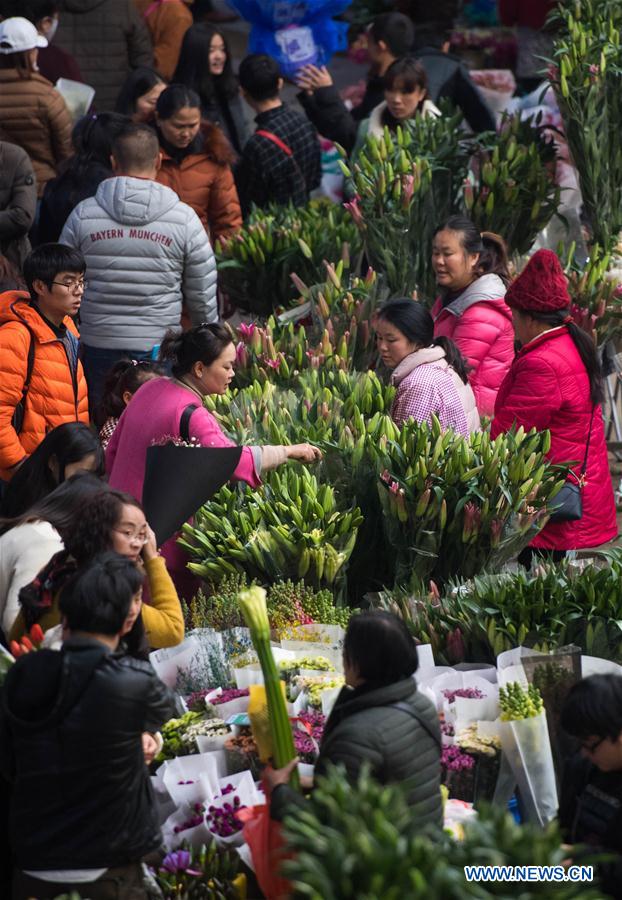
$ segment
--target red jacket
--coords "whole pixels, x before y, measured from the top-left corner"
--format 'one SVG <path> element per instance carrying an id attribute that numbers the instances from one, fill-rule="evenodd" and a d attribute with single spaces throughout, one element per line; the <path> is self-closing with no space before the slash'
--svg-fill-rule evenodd
<path id="1" fill-rule="evenodd" d="M 471 367 L 469 378 L 480 415 L 493 416 L 497 392 L 514 358 L 514 336 L 511 311 L 504 302 L 505 287 L 499 276 L 488 274 L 480 277 L 444 309 L 441 298 L 437 299 L 431 312 L 435 320 L 435 336 L 444 336 L 453 340 Z"/>
<path id="2" fill-rule="evenodd" d="M 491 432 L 493 437 L 510 429 L 514 423 L 527 429 L 550 430 L 551 438 L 550 461 L 559 464 L 573 463 L 572 469 L 578 474 L 583 464 L 592 413 L 588 375 L 574 343 L 565 325 L 538 336 L 520 350 L 498 393 Z M 532 546 L 549 549 L 566 550 L 597 546 L 614 538 L 617 534 L 615 502 L 608 461 L 601 407 L 595 409 L 592 423 L 585 486 L 583 493 L 583 517 L 575 522 L 549 523 L 532 542 Z"/>

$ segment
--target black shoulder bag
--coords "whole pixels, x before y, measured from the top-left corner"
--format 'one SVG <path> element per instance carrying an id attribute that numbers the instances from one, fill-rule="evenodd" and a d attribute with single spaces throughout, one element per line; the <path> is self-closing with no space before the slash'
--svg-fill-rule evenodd
<path id="1" fill-rule="evenodd" d="M 555 509 L 549 521 L 555 523 L 581 520 L 583 514 L 582 499 L 582 492 L 584 487 L 593 420 L 596 407 L 594 405 L 591 415 L 584 459 L 578 476 L 573 472 L 569 473 L 577 482 L 568 479 L 553 501 Z"/>

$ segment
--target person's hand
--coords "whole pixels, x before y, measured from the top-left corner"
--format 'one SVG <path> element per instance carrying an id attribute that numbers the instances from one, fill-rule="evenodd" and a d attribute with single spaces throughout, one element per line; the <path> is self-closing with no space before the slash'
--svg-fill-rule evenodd
<path id="1" fill-rule="evenodd" d="M 141 735 L 143 755 L 146 766 L 148 765 L 153 761 L 160 749 L 159 743 L 156 737 L 151 733 L 145 732 Z"/>
<path id="2" fill-rule="evenodd" d="M 286 446 L 287 458 L 297 460 L 303 462 L 312 462 L 322 460 L 322 453 L 319 448 L 308 443 Z"/>
<path id="3" fill-rule="evenodd" d="M 265 768 L 261 776 L 265 781 L 271 794 L 277 786 L 284 784 L 288 784 L 292 773 L 299 763 L 299 758 L 297 757 L 285 766 L 279 769 L 275 769 L 270 765 Z"/>
<path id="4" fill-rule="evenodd" d="M 297 74 L 296 80 L 299 87 L 311 94 L 318 88 L 331 86 L 333 82 L 331 75 L 325 66 L 319 68 L 313 65 L 308 65 L 301 68 Z"/>
<path id="5" fill-rule="evenodd" d="M 147 540 L 142 551 L 142 556 L 145 561 L 155 558 L 158 554 L 156 539 L 155 533 L 151 527 L 147 524 Z"/>

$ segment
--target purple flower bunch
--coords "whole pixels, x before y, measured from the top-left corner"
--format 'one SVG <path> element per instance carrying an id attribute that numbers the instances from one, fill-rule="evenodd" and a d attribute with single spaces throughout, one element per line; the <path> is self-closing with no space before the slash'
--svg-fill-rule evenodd
<path id="1" fill-rule="evenodd" d="M 202 823 L 205 811 L 203 804 L 198 802 L 191 806 L 193 814 L 189 816 L 189 818 L 181 824 L 174 827 L 174 833 L 178 834 L 183 831 L 196 827 Z"/>
<path id="2" fill-rule="evenodd" d="M 214 833 L 221 837 L 229 837 L 237 833 L 242 830 L 243 824 L 238 817 L 237 813 L 244 808 L 238 796 L 232 797 L 232 803 L 226 802 L 221 806 L 209 806 L 206 818 L 210 832 Z M 222 791 L 222 795 L 231 793 L 233 789 L 233 785 L 229 785 Z"/>
<path id="3" fill-rule="evenodd" d="M 441 721 L 440 724 L 441 735 L 448 737 L 455 737 L 455 730 L 453 724 L 449 723 L 450 722 Z"/>
<path id="4" fill-rule="evenodd" d="M 443 695 L 451 705 L 457 697 L 471 699 L 483 699 L 484 695 L 479 688 L 462 688 L 454 690 L 443 690 Z"/>
<path id="5" fill-rule="evenodd" d="M 173 874 L 184 873 L 189 875 L 198 876 L 203 874 L 201 871 L 190 869 L 191 857 L 190 852 L 186 850 L 177 850 L 166 855 L 163 860 L 160 868 L 160 872 Z"/>
<path id="6" fill-rule="evenodd" d="M 447 771 L 463 771 L 473 768 L 475 761 L 473 757 L 463 751 L 456 745 L 444 746 L 441 753 L 441 766 Z"/>
<path id="7" fill-rule="evenodd" d="M 321 712 L 312 710 L 300 714 L 293 731 L 294 745 L 297 754 L 303 762 L 314 762 L 317 754 L 317 749 L 322 737 L 326 718 Z"/>
<path id="8" fill-rule="evenodd" d="M 232 688 L 223 690 L 221 694 L 213 698 L 209 701 L 211 705 L 217 706 L 223 704 L 224 704 L 236 699 L 249 696 L 249 689 L 247 688 L 242 689 Z"/>
<path id="9" fill-rule="evenodd" d="M 181 780 L 176 783 L 179 785 L 185 785 L 194 784 L 194 782 L 193 780 L 189 780 L 183 781 L 185 780 Z"/>

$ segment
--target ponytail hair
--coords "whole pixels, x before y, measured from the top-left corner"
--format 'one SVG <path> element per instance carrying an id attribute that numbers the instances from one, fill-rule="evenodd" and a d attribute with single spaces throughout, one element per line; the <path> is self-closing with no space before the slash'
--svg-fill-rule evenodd
<path id="1" fill-rule="evenodd" d="M 511 280 L 507 246 L 502 237 L 492 232 L 480 232 L 474 223 L 468 217 L 461 215 L 453 215 L 435 231 L 435 235 L 444 230 L 448 230 L 459 234 L 462 248 L 466 254 L 479 254 L 477 269 L 477 275 L 493 274 L 497 275 L 507 288 Z"/>
<path id="2" fill-rule="evenodd" d="M 588 375 L 590 386 L 590 399 L 593 406 L 600 405 L 604 399 L 604 391 L 603 376 L 600 361 L 593 341 L 584 330 L 573 321 L 567 321 L 570 317 L 570 307 L 548 312 L 537 312 L 530 310 L 516 310 L 520 314 L 528 316 L 539 322 L 555 327 L 566 325 L 568 332 L 574 343 Z"/>
<path id="3" fill-rule="evenodd" d="M 104 386 L 104 395 L 102 401 L 102 407 L 103 418 L 120 418 L 125 408 L 124 393 L 128 392 L 134 394 L 150 376 L 160 376 L 165 374 L 163 367 L 157 363 L 147 360 L 121 359 L 107 373 Z"/>
<path id="4" fill-rule="evenodd" d="M 205 323 L 183 332 L 168 331 L 161 343 L 159 357 L 159 362 L 171 362 L 172 375 L 179 378 L 189 373 L 195 363 L 200 361 L 207 366 L 211 365 L 233 341 L 232 334 L 226 326 L 219 324 L 211 324 Z"/>
<path id="5" fill-rule="evenodd" d="M 444 337 L 434 337 L 434 321 L 429 311 L 423 304 L 408 298 L 397 298 L 387 302 L 379 309 L 377 321 L 385 321 L 392 325 L 406 337 L 410 342 L 418 345 L 423 348 L 440 347 L 444 352 L 447 363 L 455 370 L 464 383 L 468 383 L 469 366 L 456 344 L 451 339 Z"/>

